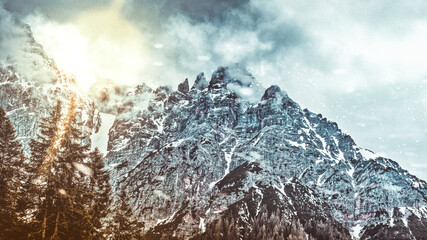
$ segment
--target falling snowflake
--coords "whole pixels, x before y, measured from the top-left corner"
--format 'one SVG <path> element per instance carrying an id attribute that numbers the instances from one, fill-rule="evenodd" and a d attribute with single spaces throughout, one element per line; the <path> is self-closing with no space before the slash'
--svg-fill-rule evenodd
<path id="1" fill-rule="evenodd" d="M 58 192 L 63 195 L 67 195 L 66 191 L 63 189 L 59 189 Z"/>
<path id="2" fill-rule="evenodd" d="M 73 166 L 80 172 L 88 176 L 91 176 L 93 174 L 93 170 L 89 167 L 86 165 L 81 163 L 73 162 Z"/>

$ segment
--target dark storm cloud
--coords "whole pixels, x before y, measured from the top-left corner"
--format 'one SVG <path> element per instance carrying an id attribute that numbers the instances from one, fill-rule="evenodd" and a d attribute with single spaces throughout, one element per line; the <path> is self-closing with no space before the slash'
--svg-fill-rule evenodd
<path id="1" fill-rule="evenodd" d="M 134 20 L 136 25 L 145 25 L 144 20 L 148 22 L 147 24 L 153 25 L 160 24 L 169 24 L 168 19 L 179 16 L 184 16 L 188 19 L 190 23 L 195 25 L 200 24 L 207 23 L 211 26 L 219 28 L 229 27 L 236 30 L 248 30 L 258 33 L 262 42 L 274 42 L 277 48 L 296 46 L 307 40 L 303 29 L 294 22 L 290 22 L 279 24 L 271 24 L 271 20 L 275 19 L 277 15 L 268 15 L 264 14 L 256 8 L 250 5 L 248 0 L 187 0 L 170 1 L 166 0 L 151 1 L 147 0 L 132 0 L 125 3 L 125 11 L 128 17 Z M 212 34 L 212 40 L 215 41 L 215 36 L 218 32 Z"/>
<path id="2" fill-rule="evenodd" d="M 163 19 L 179 14 L 187 16 L 194 21 L 202 22 L 203 21 L 209 21 L 209 22 L 222 20 L 228 13 L 234 9 L 244 8 L 250 0 L 214 0 L 216 1 L 208 0 L 177 0 L 173 1 L 167 0 L 159 0 L 155 1 L 147 0 L 133 0 L 131 1 L 127 1 L 128 6 L 132 6 L 135 16 L 139 13 L 145 13 L 145 15 L 151 15 L 155 14 L 159 16 Z"/>
<path id="3" fill-rule="evenodd" d="M 180 1 L 168 1 L 164 0 L 156 1 L 140 1 L 134 0 L 125 2 L 123 13 L 153 42 L 162 42 L 167 50 L 168 59 L 172 59 L 171 64 L 185 72 L 193 74 L 197 71 L 214 69 L 219 65 L 230 65 L 238 62 L 245 66 L 265 61 L 270 61 L 282 64 L 287 61 L 293 61 L 292 56 L 297 49 L 297 55 L 307 55 L 311 58 L 301 58 L 314 68 L 324 68 L 326 59 L 319 55 L 312 42 L 311 37 L 304 27 L 279 9 L 270 10 L 272 3 L 268 2 L 261 4 L 246 0 L 224 1 L 198 1 L 194 0 Z M 209 56 L 209 63 L 195 64 L 194 62 L 201 55 Z M 183 60 L 183 58 L 192 60 Z"/>
<path id="4" fill-rule="evenodd" d="M 51 19 L 62 22 L 69 20 L 76 16 L 78 14 L 89 9 L 98 7 L 103 6 L 109 4 L 112 0 L 61 0 L 57 1 L 35 0 L 3 0 L 4 4 L 4 8 L 8 11 L 14 14 L 21 16 L 25 16 L 33 13 L 38 12 L 46 16 Z"/>

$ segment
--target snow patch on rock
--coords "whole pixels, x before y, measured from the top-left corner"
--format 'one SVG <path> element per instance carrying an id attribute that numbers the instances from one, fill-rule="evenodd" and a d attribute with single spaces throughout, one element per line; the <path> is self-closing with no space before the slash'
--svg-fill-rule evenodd
<path id="1" fill-rule="evenodd" d="M 360 224 L 355 225 L 352 229 L 351 232 L 352 237 L 357 240 L 360 239 L 360 234 L 363 228 Z"/>
<path id="2" fill-rule="evenodd" d="M 101 121 L 101 125 L 98 132 L 94 133 L 90 136 L 91 140 L 91 150 L 93 150 L 97 147 L 100 151 L 102 153 L 106 156 L 107 151 L 109 136 L 109 131 L 111 127 L 112 127 L 116 117 L 115 115 L 104 113 L 100 113 Z"/>

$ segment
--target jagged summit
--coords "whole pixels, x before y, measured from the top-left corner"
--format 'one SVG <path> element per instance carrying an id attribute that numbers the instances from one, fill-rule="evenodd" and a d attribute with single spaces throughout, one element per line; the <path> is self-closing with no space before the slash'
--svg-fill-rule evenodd
<path id="1" fill-rule="evenodd" d="M 209 88 L 221 88 L 225 87 L 230 84 L 233 85 L 237 85 L 243 87 L 249 87 L 253 85 L 255 81 L 255 79 L 248 71 L 243 68 L 236 66 L 231 68 L 229 67 L 219 67 L 212 75 L 211 79 L 209 83 Z"/>
<path id="2" fill-rule="evenodd" d="M 247 212 L 243 209 L 264 205 L 285 213 L 290 208 L 301 214 L 304 210 L 293 203 L 289 205 L 285 202 L 293 201 L 285 190 L 293 180 L 302 186 L 300 191 L 310 193 L 304 197 L 299 195 L 298 201 L 308 203 L 312 198 L 325 202 L 313 204 L 320 207 L 312 210 L 326 222 L 345 239 L 350 232 L 354 237 L 366 239 L 377 236 L 399 237 L 418 236 L 423 233 L 417 230 L 426 219 L 426 183 L 412 175 L 391 160 L 376 155 L 356 145 L 353 139 L 341 131 L 336 123 L 329 121 L 321 115 L 302 108 L 277 86 L 272 86 L 264 90 L 256 85 L 257 81 L 252 75 L 221 66 L 213 75 L 208 84 L 202 73 L 198 75 L 190 91 L 186 92 L 186 80 L 176 92 L 163 88 L 151 91 L 147 109 L 141 111 L 132 118 L 117 120 L 110 132 L 108 160 L 117 189 L 127 189 L 133 198 L 135 209 L 140 219 L 147 222 L 146 230 L 157 236 L 170 234 L 187 238 L 215 225 L 218 219 L 232 217 L 241 228 L 252 228 L 254 223 L 245 219 L 255 218 L 260 209 Z M 297 218 L 307 235 L 311 231 L 306 219 L 297 213 Z M 285 201 L 280 204 L 269 204 L 265 197 Z M 393 215 L 394 209 L 400 209 L 403 215 Z M 347 233 L 338 229 L 348 229 Z"/>
<path id="3" fill-rule="evenodd" d="M 192 91 L 193 89 L 202 90 L 208 87 L 208 82 L 207 82 L 203 72 L 199 74 L 196 79 L 193 86 L 192 87 Z"/>
<path id="4" fill-rule="evenodd" d="M 281 94 L 282 93 L 281 88 L 276 85 L 274 85 L 270 87 L 266 89 L 266 90 L 263 96 L 262 95 L 262 100 L 267 100 L 273 98 L 275 98 L 277 94 Z"/>
<path id="5" fill-rule="evenodd" d="M 189 89 L 189 87 L 188 78 L 186 78 L 184 82 L 178 85 L 178 91 L 185 94 L 188 93 Z"/>
<path id="6" fill-rule="evenodd" d="M 238 95 L 239 97 L 252 103 L 259 101 L 263 93 L 263 88 L 261 84 L 244 68 L 238 65 L 235 65 L 231 67 L 220 67 L 213 73 L 210 81 L 208 87 L 210 91 L 220 91 L 226 89 L 231 91 Z M 199 87 L 194 87 L 200 85 L 199 82 L 201 81 L 198 76 L 193 87 L 199 89 L 204 89 Z M 203 74 L 199 77 L 203 78 Z"/>

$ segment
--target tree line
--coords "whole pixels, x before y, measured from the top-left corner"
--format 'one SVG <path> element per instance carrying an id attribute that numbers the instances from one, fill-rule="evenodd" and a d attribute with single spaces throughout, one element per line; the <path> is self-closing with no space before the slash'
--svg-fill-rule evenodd
<path id="1" fill-rule="evenodd" d="M 124 190 L 113 196 L 109 174 L 104 165 L 103 156 L 98 149 L 90 152 L 90 146 L 84 143 L 86 138 L 80 129 L 77 117 L 76 100 L 72 97 L 64 114 L 60 102 L 55 105 L 49 116 L 40 121 L 38 135 L 29 143 L 30 151 L 29 157 L 25 155 L 21 144 L 17 138 L 12 122 L 7 116 L 5 111 L 0 106 L 0 240 L 29 239 L 55 240 L 78 239 L 139 239 L 139 232 L 130 207 L 128 203 L 129 199 Z"/>
<path id="2" fill-rule="evenodd" d="M 290 214 L 285 214 L 278 209 L 269 211 L 267 205 L 264 204 L 260 206 L 259 213 L 255 216 L 251 216 L 246 220 L 242 220 L 236 208 L 231 211 L 226 211 L 221 218 L 215 220 L 207 224 L 205 232 L 194 237 L 192 240 L 233 240 L 237 239 L 254 240 L 351 240 L 350 236 L 335 229 L 332 222 L 328 220 L 324 221 L 315 221 L 311 219 L 302 222 L 296 217 L 294 217 Z"/>

